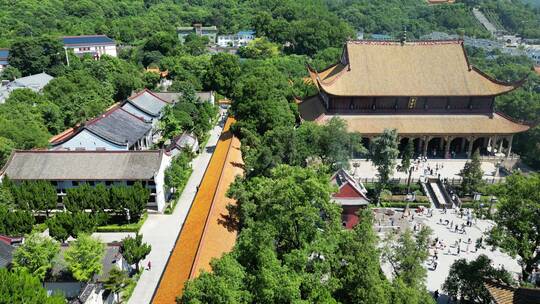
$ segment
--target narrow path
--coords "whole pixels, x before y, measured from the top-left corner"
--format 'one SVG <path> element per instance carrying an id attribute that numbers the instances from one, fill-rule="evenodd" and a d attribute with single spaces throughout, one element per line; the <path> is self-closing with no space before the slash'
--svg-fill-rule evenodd
<path id="1" fill-rule="evenodd" d="M 496 36 L 497 30 L 496 26 L 492 24 L 484 14 L 477 8 L 473 8 L 473 14 L 478 21 L 494 36 Z"/>
<path id="2" fill-rule="evenodd" d="M 219 183 L 232 141 L 233 136 L 229 130 L 230 125 L 235 121 L 230 117 L 226 123 L 209 165 L 203 179 L 191 208 L 176 242 L 153 298 L 151 303 L 166 304 L 170 304 L 174 303 L 177 296 L 181 294 L 184 284 L 189 278 L 193 263 L 194 263 L 200 242 L 203 235 L 205 226 Z"/>
<path id="3" fill-rule="evenodd" d="M 205 150 L 192 161 L 192 165 L 193 171 L 181 195 L 173 213 L 171 215 L 157 214 L 150 214 L 140 231 L 143 236 L 144 242 L 148 243 L 152 246 L 152 250 L 148 257 L 141 263 L 145 266 L 151 261 L 152 269 L 148 271 L 144 271 L 140 278 L 136 287 L 128 303 L 131 304 L 146 304 L 150 303 L 166 265 L 168 259 L 193 201 L 196 194 L 196 190 L 201 181 L 212 156 L 216 145 L 221 134 L 224 122 L 220 122 L 210 133 L 210 137 Z"/>

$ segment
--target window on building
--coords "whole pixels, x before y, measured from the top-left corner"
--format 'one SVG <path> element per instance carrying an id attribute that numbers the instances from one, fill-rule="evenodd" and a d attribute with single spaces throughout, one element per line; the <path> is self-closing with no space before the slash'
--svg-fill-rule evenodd
<path id="1" fill-rule="evenodd" d="M 72 181 L 72 186 L 79 186 L 79 182 L 77 181 Z"/>
<path id="2" fill-rule="evenodd" d="M 111 181 L 105 181 L 105 185 L 108 186 L 110 186 L 114 183 Z"/>
<path id="3" fill-rule="evenodd" d="M 133 186 L 135 182 L 131 180 L 129 181 L 127 181 L 127 185 L 129 186 Z"/>

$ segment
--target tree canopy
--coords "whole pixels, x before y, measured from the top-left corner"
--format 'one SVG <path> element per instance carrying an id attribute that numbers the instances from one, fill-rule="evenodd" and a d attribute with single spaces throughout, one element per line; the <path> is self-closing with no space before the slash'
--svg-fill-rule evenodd
<path id="1" fill-rule="evenodd" d="M 102 261 L 104 254 L 104 245 L 98 240 L 94 239 L 88 235 L 82 234 L 76 240 L 71 243 L 69 248 L 65 251 L 64 256 L 68 267 L 74 278 L 81 282 L 85 282 L 91 279 L 93 275 L 101 273 L 103 266 Z"/>

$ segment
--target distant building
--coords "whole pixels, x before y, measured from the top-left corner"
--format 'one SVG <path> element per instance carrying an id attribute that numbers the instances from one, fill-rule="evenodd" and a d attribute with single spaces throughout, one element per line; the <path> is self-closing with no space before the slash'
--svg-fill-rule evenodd
<path id="1" fill-rule="evenodd" d="M 352 229 L 360 221 L 357 214 L 360 208 L 368 207 L 369 200 L 366 196 L 367 192 L 363 185 L 357 181 L 344 170 L 340 168 L 331 178 L 331 184 L 338 187 L 338 191 L 332 195 L 332 200 L 342 207 L 342 223 L 345 228 Z"/>
<path id="2" fill-rule="evenodd" d="M 108 110 L 108 111 L 78 127 L 70 129 L 52 138 L 50 142 L 52 150 L 144 150 L 149 148 L 152 143 L 152 126 L 150 121 L 146 121 L 142 118 L 138 117 L 117 105 Z"/>
<path id="3" fill-rule="evenodd" d="M 16 79 L 10 82 L 4 83 L 0 86 L 0 104 L 5 102 L 5 101 L 14 90 L 26 88 L 31 90 L 35 92 L 41 92 L 43 89 L 54 77 L 51 76 L 45 73 L 41 73 L 33 75 Z"/>
<path id="4" fill-rule="evenodd" d="M 232 47 L 236 48 L 238 47 L 245 46 L 256 38 L 255 31 L 251 30 L 244 30 L 232 35 L 221 35 L 217 37 L 217 45 L 224 48 L 228 47 Z"/>
<path id="5" fill-rule="evenodd" d="M 173 157 L 179 154 L 183 151 L 187 150 L 193 153 L 197 153 L 199 149 L 199 143 L 197 137 L 193 133 L 185 132 L 180 135 L 173 138 L 169 146 L 168 146 L 167 150 Z"/>
<path id="6" fill-rule="evenodd" d="M 216 39 L 218 31 L 217 27 L 215 26 L 204 27 L 202 24 L 193 24 L 193 26 L 189 27 L 179 27 L 177 28 L 177 32 L 179 40 L 183 43 L 185 42 L 185 37 L 189 35 L 190 34 L 195 34 L 198 36 L 204 36 L 209 38 L 209 42 L 213 44 L 216 43 Z"/>
<path id="7" fill-rule="evenodd" d="M 104 35 L 87 35 L 83 36 L 66 36 L 62 38 L 64 45 L 65 50 L 72 50 L 76 55 L 81 56 L 88 54 L 92 56 L 93 58 L 98 59 L 103 55 L 108 55 L 113 57 L 117 57 L 117 53 L 116 44 L 114 40 Z"/>
<path id="8" fill-rule="evenodd" d="M 377 34 L 375 33 L 370 35 L 370 39 L 377 40 L 392 40 L 393 38 L 392 36 L 385 34 Z"/>
<path id="9" fill-rule="evenodd" d="M 5 68 L 8 66 L 9 49 L 0 49 L 0 72 Z"/>
<path id="10" fill-rule="evenodd" d="M 56 187 L 58 196 L 63 197 L 68 189 L 84 184 L 92 186 L 101 183 L 107 186 L 118 185 L 133 186 L 136 182 L 140 182 L 151 191 L 147 208 L 162 212 L 165 205 L 164 170 L 170 163 L 170 157 L 162 151 L 153 150 L 141 151 L 60 151 L 32 150 L 28 151 L 14 150 L 0 174 L 0 178 L 7 176 L 16 183 L 39 180 L 49 181 Z"/>

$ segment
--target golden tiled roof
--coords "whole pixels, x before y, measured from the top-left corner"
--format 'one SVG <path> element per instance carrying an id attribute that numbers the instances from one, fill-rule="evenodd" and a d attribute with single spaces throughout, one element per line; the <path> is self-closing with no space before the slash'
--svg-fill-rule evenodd
<path id="1" fill-rule="evenodd" d="M 444 134 L 455 135 L 478 134 L 512 134 L 522 132 L 528 130 L 529 126 L 520 124 L 510 120 L 502 115 L 495 113 L 492 117 L 482 114 L 418 114 L 404 114 L 374 115 L 367 114 L 361 115 L 335 115 L 346 121 L 349 131 L 359 132 L 363 135 L 377 135 L 383 133 L 384 129 L 397 129 L 399 135 L 413 135 L 417 134 L 428 135 L 440 135 Z M 323 123 L 335 116 L 326 114 L 323 118 L 318 120 Z"/>
<path id="2" fill-rule="evenodd" d="M 485 282 L 484 285 L 489 292 L 495 304 L 536 304 L 540 303 L 540 289 L 518 288 L 510 286 L 495 282 Z"/>
<path id="3" fill-rule="evenodd" d="M 397 129 L 399 134 L 410 135 L 416 135 L 420 134 L 425 135 L 441 135 L 445 134 L 452 135 L 477 134 L 513 134 L 526 131 L 531 127 L 525 124 L 520 123 L 508 117 L 501 113 L 493 113 L 493 116 L 482 114 L 456 114 L 452 113 L 446 114 L 364 114 L 357 113 L 351 114 L 335 114 L 327 113 L 321 99 L 316 95 L 305 99 L 298 105 L 300 114 L 303 120 L 321 123 L 325 122 L 333 117 L 338 117 L 342 119 L 347 123 L 349 132 L 358 132 L 365 136 L 376 135 L 383 133 L 384 129 Z"/>
<path id="4" fill-rule="evenodd" d="M 503 83 L 489 77 L 474 67 L 470 66 L 461 41 L 425 41 L 400 43 L 388 41 L 363 41 L 350 41 L 346 44 L 344 52 L 344 59 L 339 63 L 319 72 L 310 69 L 310 75 L 319 88 L 332 95 L 343 96 L 489 96 L 501 94 L 513 90 L 518 84 Z"/>

